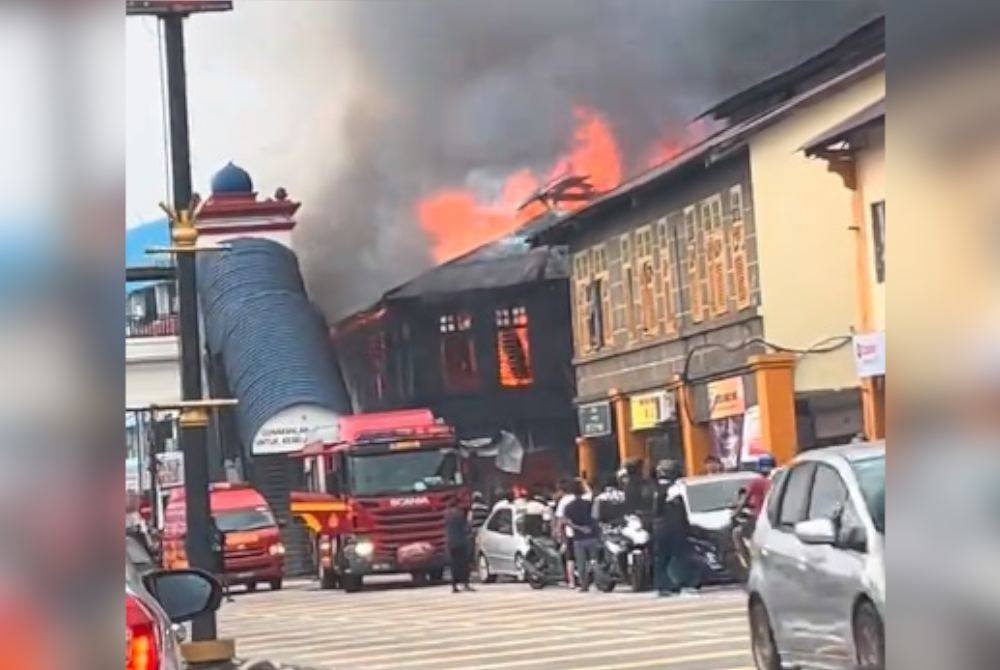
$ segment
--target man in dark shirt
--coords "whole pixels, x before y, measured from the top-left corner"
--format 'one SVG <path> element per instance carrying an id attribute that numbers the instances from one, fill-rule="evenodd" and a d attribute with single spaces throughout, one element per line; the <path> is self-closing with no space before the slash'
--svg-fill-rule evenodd
<path id="1" fill-rule="evenodd" d="M 450 504 L 445 517 L 445 525 L 446 539 L 450 562 L 450 569 L 452 577 L 452 591 L 456 594 L 459 590 L 458 585 L 461 583 L 466 591 L 474 591 L 469 583 L 470 573 L 469 566 L 471 550 L 471 532 L 466 512 L 459 507 L 458 502 L 453 500 Z"/>
<path id="2" fill-rule="evenodd" d="M 590 572 L 589 567 L 590 561 L 596 557 L 598 547 L 597 526 L 592 514 L 592 502 L 584 498 L 585 488 L 580 480 L 574 480 L 571 486 L 571 493 L 574 497 L 566 506 L 564 512 L 564 522 L 573 529 L 573 545 L 575 562 L 577 567 L 577 578 L 581 591 L 588 591 Z"/>
<path id="3" fill-rule="evenodd" d="M 662 597 L 680 593 L 682 585 L 675 577 L 687 560 L 688 548 L 689 519 L 683 501 L 678 497 L 670 498 L 669 492 L 672 485 L 681 474 L 679 465 L 674 461 L 665 459 L 658 464 L 656 470 L 657 488 L 653 502 L 652 514 L 653 518 L 653 545 L 654 579 L 655 586 Z"/>

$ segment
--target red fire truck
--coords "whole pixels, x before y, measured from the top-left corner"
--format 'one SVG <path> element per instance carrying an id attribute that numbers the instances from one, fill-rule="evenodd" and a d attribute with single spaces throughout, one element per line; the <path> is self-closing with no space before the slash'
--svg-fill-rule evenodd
<path id="1" fill-rule="evenodd" d="M 316 569 L 322 588 L 342 587 L 347 593 L 362 589 L 364 575 L 410 573 L 416 583 L 440 579 L 447 562 L 443 520 L 449 504 L 456 500 L 465 508 L 469 494 L 464 484 L 463 462 L 458 451 L 454 430 L 435 418 L 431 410 L 415 409 L 341 417 L 336 442 L 314 441 L 301 454 L 308 490 L 291 492 L 291 511 L 308 526 L 313 544 Z"/>

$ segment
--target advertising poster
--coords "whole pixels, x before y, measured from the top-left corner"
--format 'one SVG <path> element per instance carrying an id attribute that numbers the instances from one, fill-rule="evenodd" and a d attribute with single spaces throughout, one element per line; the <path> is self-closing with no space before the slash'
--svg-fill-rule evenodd
<path id="1" fill-rule="evenodd" d="M 759 406 L 754 405 L 747 408 L 744 414 L 742 441 L 742 447 L 740 457 L 740 464 L 754 463 L 763 455 L 769 453 L 764 445 L 762 437 Z"/>

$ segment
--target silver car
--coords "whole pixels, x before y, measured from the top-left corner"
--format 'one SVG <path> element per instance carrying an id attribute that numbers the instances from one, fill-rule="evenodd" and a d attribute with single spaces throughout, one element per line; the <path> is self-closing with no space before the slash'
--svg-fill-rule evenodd
<path id="1" fill-rule="evenodd" d="M 157 569 L 145 548 L 132 537 L 126 537 L 125 585 L 126 641 L 126 668 L 155 667 L 165 670 L 182 670 L 188 667 L 181 658 L 180 645 L 185 631 L 180 624 L 202 613 L 218 609 L 223 592 L 217 580 L 209 574 L 195 570 L 166 571 Z"/>
<path id="2" fill-rule="evenodd" d="M 551 512 L 545 504 L 533 502 L 498 503 L 478 532 L 476 540 L 476 555 L 479 577 L 482 582 L 494 582 L 498 575 L 510 576 L 520 581 L 525 580 L 523 560 L 528 551 L 528 536 L 549 535 L 551 530 Z"/>
<path id="3" fill-rule="evenodd" d="M 884 558 L 885 515 L 884 511 L 885 443 L 867 443 L 804 452 L 795 459 L 769 493 L 752 539 L 752 563 L 748 583 L 750 624 L 754 659 L 758 670 L 777 670 L 788 667 L 804 668 L 882 670 L 884 666 L 885 563 Z"/>

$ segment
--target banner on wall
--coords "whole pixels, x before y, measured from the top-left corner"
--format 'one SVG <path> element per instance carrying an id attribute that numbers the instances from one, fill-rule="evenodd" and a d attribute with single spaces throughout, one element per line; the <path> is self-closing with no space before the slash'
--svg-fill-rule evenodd
<path id="1" fill-rule="evenodd" d="M 755 463 L 760 457 L 769 453 L 763 441 L 761 426 L 760 409 L 758 405 L 754 405 L 747 408 L 744 414 L 743 423 L 742 446 L 740 457 L 740 463 Z"/>
<path id="2" fill-rule="evenodd" d="M 743 376 L 736 376 L 707 383 L 707 390 L 709 406 L 709 416 L 711 420 L 722 419 L 743 414 L 745 410 L 745 400 L 743 380 Z"/>

